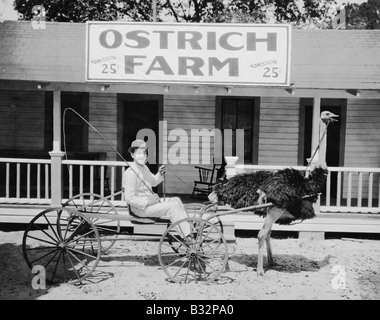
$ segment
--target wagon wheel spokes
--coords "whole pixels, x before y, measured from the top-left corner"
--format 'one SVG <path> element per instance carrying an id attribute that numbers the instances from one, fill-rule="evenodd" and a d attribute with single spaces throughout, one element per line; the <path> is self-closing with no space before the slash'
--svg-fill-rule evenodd
<path id="1" fill-rule="evenodd" d="M 172 282 L 190 282 L 205 281 L 209 282 L 217 279 L 225 269 L 228 258 L 228 250 L 227 243 L 223 235 L 217 226 L 206 220 L 198 218 L 186 218 L 171 225 L 164 233 L 160 241 L 158 255 L 161 267 Z M 181 223 L 189 223 L 192 235 L 192 239 L 186 241 L 179 237 L 178 232 Z M 167 237 L 172 237 L 172 243 L 168 243 Z M 174 244 L 177 244 L 177 250 L 173 250 Z M 177 237 L 180 241 L 174 242 Z M 177 236 L 173 236 L 177 231 Z"/>
<path id="2" fill-rule="evenodd" d="M 87 215 L 87 216 L 97 228 L 101 239 L 102 247 L 102 254 L 107 254 L 115 243 L 121 230 L 120 221 L 112 218 L 118 214 L 117 210 L 110 200 L 95 193 L 81 193 L 69 199 L 64 203 L 64 207 L 72 208 L 85 214 L 89 214 L 93 213 L 102 215 L 102 217 L 91 217 L 91 215 Z"/>
<path id="3" fill-rule="evenodd" d="M 189 216 L 190 217 L 194 217 L 208 220 L 208 217 L 216 212 L 215 206 L 211 204 L 206 205 L 199 203 L 187 203 L 189 204 L 184 204 L 184 206 Z M 218 216 L 209 220 L 212 224 L 216 225 L 222 233 L 224 232 L 223 227 L 223 225 L 221 220 Z"/>
<path id="4" fill-rule="evenodd" d="M 98 251 L 101 252 L 101 247 L 102 243 L 98 242 L 99 234 L 97 229 L 94 225 L 91 220 L 84 216 L 78 216 L 78 213 L 68 219 L 62 215 L 58 218 L 58 223 L 60 232 L 66 236 L 62 239 L 65 241 L 66 248 L 70 253 L 74 254 L 88 257 L 90 259 L 95 259 L 98 253 Z"/>
<path id="5" fill-rule="evenodd" d="M 58 231 L 61 235 L 63 243 L 63 248 L 65 271 L 65 277 L 67 282 L 78 283 L 90 276 L 95 269 L 100 260 L 101 252 L 101 243 L 98 231 L 95 225 L 83 213 L 64 208 L 57 217 L 57 221 Z"/>
<path id="6" fill-rule="evenodd" d="M 40 213 L 29 223 L 24 233 L 23 240 L 23 254 L 26 262 L 31 269 L 36 266 L 42 266 L 46 278 L 46 282 L 52 284 L 66 282 L 78 283 L 91 275 L 100 259 L 101 247 L 100 239 L 95 226 L 84 216 L 80 213 L 66 208 L 51 208 Z M 78 259 L 73 259 L 74 255 Z"/>

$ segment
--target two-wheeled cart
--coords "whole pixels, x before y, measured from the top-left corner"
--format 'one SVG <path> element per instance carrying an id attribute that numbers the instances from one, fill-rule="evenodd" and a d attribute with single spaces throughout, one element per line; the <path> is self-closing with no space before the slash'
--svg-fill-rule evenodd
<path id="1" fill-rule="evenodd" d="M 209 220 L 205 219 L 206 214 L 213 214 L 213 206 L 194 203 L 184 205 L 189 217 L 175 223 L 165 220 L 140 218 L 130 214 L 118 214 L 118 208 L 109 200 L 111 196 L 104 197 L 93 193 L 82 193 L 70 199 L 60 207 L 53 207 L 43 211 L 34 217 L 27 226 L 23 238 L 23 254 L 27 264 L 32 270 L 36 265 L 44 267 L 47 282 L 52 284 L 63 282 L 77 284 L 90 277 L 101 261 L 103 256 L 108 254 L 116 241 L 127 240 L 158 240 L 158 258 L 161 268 L 172 282 L 212 281 L 218 278 L 225 269 L 228 258 L 227 242 L 223 234 L 223 226 L 219 218 L 215 216 Z M 132 223 L 157 224 L 166 224 L 166 229 L 162 236 L 138 235 L 126 232 L 121 225 L 121 221 L 128 221 Z M 192 239 L 182 238 L 179 224 L 184 222 L 190 223 Z M 116 197 L 121 191 L 112 195 Z"/>

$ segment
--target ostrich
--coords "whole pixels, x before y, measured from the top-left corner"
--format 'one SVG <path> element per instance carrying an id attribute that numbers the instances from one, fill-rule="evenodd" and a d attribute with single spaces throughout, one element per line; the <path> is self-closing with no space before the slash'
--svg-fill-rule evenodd
<path id="1" fill-rule="evenodd" d="M 287 168 L 276 172 L 259 171 L 235 176 L 226 182 L 215 185 L 213 192 L 210 196 L 210 200 L 214 202 L 219 201 L 229 205 L 235 209 L 252 206 L 269 202 L 273 204 L 271 207 L 255 211 L 254 213 L 265 217 L 264 224 L 258 235 L 258 258 L 257 273 L 260 277 L 264 274 L 263 263 L 263 256 L 264 244 L 266 242 L 268 263 L 270 268 L 276 264 L 273 258 L 270 238 L 272 227 L 274 223 L 283 224 L 289 224 L 296 220 L 304 220 L 314 218 L 315 216 L 313 205 L 318 199 L 318 194 L 323 192 L 325 188 L 327 173 L 325 158 L 326 141 L 325 136 L 328 125 L 335 120 L 336 115 L 328 111 L 324 111 L 321 115 L 320 126 L 320 138 L 318 163 L 306 178 L 300 171 L 291 168 Z M 309 161 L 309 165 L 318 151 L 318 147 Z"/>

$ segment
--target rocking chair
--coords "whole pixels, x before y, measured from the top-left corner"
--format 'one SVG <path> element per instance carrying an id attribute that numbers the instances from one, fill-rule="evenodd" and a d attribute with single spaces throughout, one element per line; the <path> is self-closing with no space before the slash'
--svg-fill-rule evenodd
<path id="1" fill-rule="evenodd" d="M 222 166 L 219 164 L 213 164 L 213 168 L 207 168 L 203 167 L 195 166 L 196 169 L 198 169 L 199 175 L 199 180 L 194 181 L 194 185 L 192 195 L 193 198 L 196 192 L 206 196 L 213 191 L 212 190 L 212 189 L 216 182 L 216 179 L 213 178 L 216 176 L 215 174 L 219 169 Z"/>

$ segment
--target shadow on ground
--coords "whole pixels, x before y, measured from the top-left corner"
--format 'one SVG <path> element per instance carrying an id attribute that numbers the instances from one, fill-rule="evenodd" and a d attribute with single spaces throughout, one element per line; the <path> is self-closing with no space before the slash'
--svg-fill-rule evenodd
<path id="1" fill-rule="evenodd" d="M 22 250 L 22 246 L 11 243 L 0 244 L 0 300 L 15 300 L 22 299 L 27 300 L 36 298 L 47 293 L 47 289 L 33 289 L 32 284 L 33 277 L 37 274 L 33 274 L 27 265 L 23 257 Z"/>
<path id="2" fill-rule="evenodd" d="M 273 256 L 278 265 L 271 268 L 280 272 L 290 273 L 311 272 L 315 272 L 329 264 L 329 262 L 332 256 L 328 255 L 321 261 L 317 261 L 309 259 L 301 255 L 294 255 L 281 254 Z M 229 261 L 241 264 L 256 270 L 258 258 L 257 254 L 252 255 L 242 254 L 233 254 L 229 259 Z M 267 261 L 265 256 L 264 258 L 264 270 L 268 270 L 268 266 Z"/>

